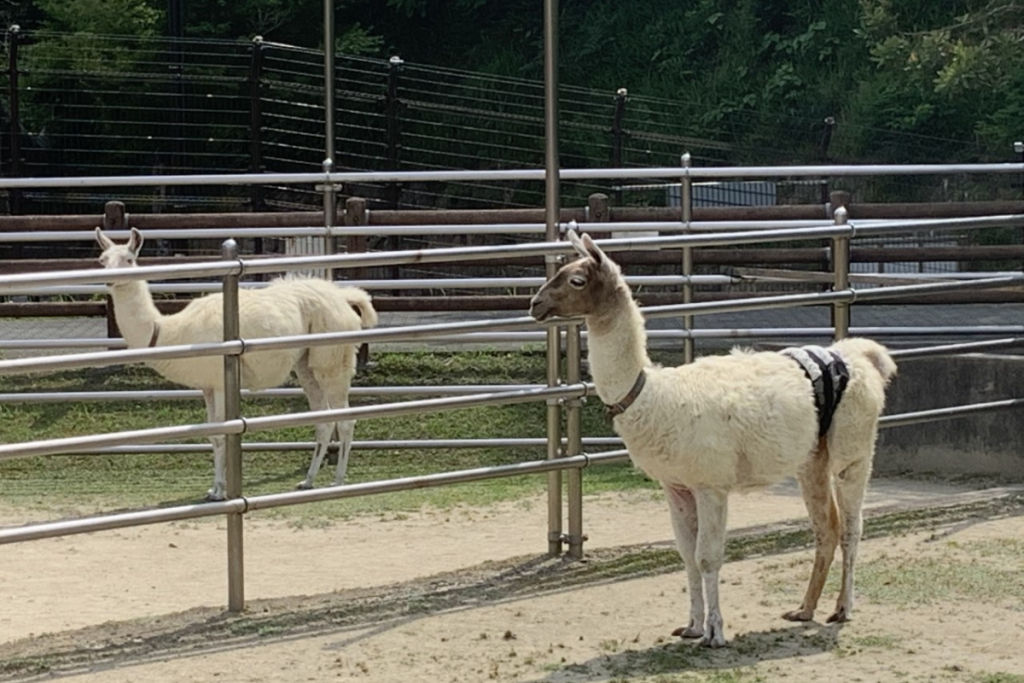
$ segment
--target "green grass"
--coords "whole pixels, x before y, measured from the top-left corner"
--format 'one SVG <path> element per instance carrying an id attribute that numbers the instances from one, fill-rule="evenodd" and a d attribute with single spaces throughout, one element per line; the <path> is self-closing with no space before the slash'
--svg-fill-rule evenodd
<path id="1" fill-rule="evenodd" d="M 902 608 L 960 600 L 984 603 L 1000 602 L 1013 605 L 1018 609 L 1024 609 L 1024 578 L 1014 565 L 1000 562 L 1000 558 L 1017 559 L 1024 546 L 1020 541 L 1006 539 L 962 544 L 949 544 L 951 550 L 964 552 L 947 552 L 939 556 L 886 556 L 859 565 L 857 572 L 857 594 L 867 600 L 895 605 Z M 829 577 L 829 590 L 838 591 L 839 572 L 833 571 Z"/>
<path id="2" fill-rule="evenodd" d="M 165 454 L 129 455 L 66 455 L 24 458 L 0 462 L 0 500 L 11 506 L 48 510 L 88 511 L 188 503 L 199 499 L 212 482 L 212 464 L 209 454 Z M 0 405 L 0 440 L 7 443 L 206 422 L 202 400 L 192 400 Z M 356 378 L 356 386 L 456 384 L 544 383 L 546 361 L 541 353 L 472 352 L 454 353 L 375 353 L 372 365 Z M 514 406 L 462 409 L 360 421 L 356 429 L 356 440 L 463 438 L 544 437 L 546 429 L 545 405 L 535 403 Z M 544 476 L 522 476 L 477 483 L 284 508 L 264 513 L 308 520 L 417 509 L 425 505 L 448 507 L 459 503 L 478 505 L 526 497 L 544 491 Z M 353 483 L 533 460 L 545 458 L 545 449 L 487 449 L 378 450 L 353 452 L 346 481 Z M 139 390 L 176 388 L 145 367 L 131 366 L 34 375 L 0 377 L 0 392 Z M 291 490 L 308 468 L 309 452 L 265 452 L 244 454 L 244 493 L 251 495 Z M 590 468 L 585 477 L 587 492 L 654 486 L 628 464 Z M 243 404 L 244 417 L 309 410 L 304 398 L 290 399 L 250 399 Z M 591 399 L 583 408 L 583 433 L 589 436 L 613 435 L 599 402 Z M 246 441 L 312 441 L 312 426 L 248 433 Z M 324 486 L 332 481 L 333 469 L 326 464 L 317 483 Z M 353 401 L 354 406 L 403 399 L 390 398 Z"/>

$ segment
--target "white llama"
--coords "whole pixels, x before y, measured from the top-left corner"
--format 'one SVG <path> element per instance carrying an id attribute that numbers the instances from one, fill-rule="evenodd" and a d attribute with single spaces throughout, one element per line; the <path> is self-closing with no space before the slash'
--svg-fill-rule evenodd
<path id="1" fill-rule="evenodd" d="M 245 339 L 350 331 L 376 326 L 378 316 L 367 293 L 359 288 L 338 286 L 325 280 L 313 278 L 286 278 L 273 281 L 265 289 L 239 291 L 240 336 Z M 356 344 L 248 352 L 241 356 L 241 387 L 258 390 L 282 385 L 293 370 L 313 411 L 348 407 L 348 394 L 356 366 Z M 118 326 L 130 349 L 223 341 L 222 294 L 213 294 L 194 299 L 178 313 L 164 316 L 158 311 L 145 280 L 109 284 Z M 206 357 L 153 361 L 148 364 L 172 382 L 202 390 L 210 422 L 224 420 L 223 357 Z M 338 441 L 339 455 L 334 483 L 343 484 L 354 431 L 354 420 L 316 424 L 316 442 L 310 467 L 299 488 L 311 488 L 333 438 Z M 133 227 L 127 244 L 115 244 L 97 226 L 96 238 L 103 251 L 99 260 L 105 268 L 136 267 L 144 236 Z M 224 457 L 225 437 L 210 437 L 214 452 L 214 484 L 205 497 L 209 500 L 224 500 L 226 481 Z"/>
<path id="2" fill-rule="evenodd" d="M 588 328 L 589 362 L 598 395 L 609 408 L 616 432 L 623 438 L 634 464 L 662 485 L 668 500 L 676 542 L 687 571 L 690 599 L 689 621 L 672 635 L 699 639 L 704 646 L 719 647 L 725 644 L 719 601 L 719 573 L 724 558 L 728 492 L 770 485 L 794 474 L 798 478 L 814 531 L 817 555 L 801 608 L 782 616 L 798 622 L 812 619 L 838 544 L 842 546 L 842 582 L 836 609 L 827 621 L 840 623 L 850 618 L 853 605 L 854 564 L 862 528 L 862 504 L 871 470 L 879 416 L 883 408 L 887 383 L 897 370 L 885 347 L 866 339 L 844 339 L 827 348 L 807 347 L 780 353 L 735 350 L 729 355 L 704 357 L 691 364 L 670 368 L 654 366 L 647 353 L 644 318 L 618 268 L 588 236 L 569 231 L 568 238 L 583 257 L 562 267 L 532 298 L 531 315 L 536 319 L 584 316 Z M 839 389 L 838 405 L 824 406 L 834 394 L 815 400 L 823 385 L 834 383 Z M 820 370 L 815 359 L 836 361 Z"/>

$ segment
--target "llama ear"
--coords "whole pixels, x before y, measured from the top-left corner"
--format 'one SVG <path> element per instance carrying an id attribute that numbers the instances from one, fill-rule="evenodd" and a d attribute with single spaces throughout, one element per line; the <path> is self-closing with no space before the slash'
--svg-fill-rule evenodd
<path id="1" fill-rule="evenodd" d="M 113 242 L 103 233 L 101 228 L 98 225 L 95 229 L 95 234 L 96 240 L 100 247 L 104 251 L 112 246 L 113 246 Z"/>
<path id="2" fill-rule="evenodd" d="M 581 256 L 586 257 L 590 255 L 584 243 L 578 234 L 575 229 L 576 225 L 574 220 L 570 225 L 566 233 L 567 239 Z"/>
<path id="3" fill-rule="evenodd" d="M 133 226 L 130 231 L 130 239 L 129 237 L 128 247 L 130 251 L 137 255 L 140 251 L 144 242 L 144 239 L 140 231 Z"/>
<path id="4" fill-rule="evenodd" d="M 581 242 L 585 250 L 584 253 L 595 261 L 596 265 L 601 266 L 603 265 L 605 258 L 605 254 L 596 244 L 588 234 L 583 234 L 582 237 Z"/>

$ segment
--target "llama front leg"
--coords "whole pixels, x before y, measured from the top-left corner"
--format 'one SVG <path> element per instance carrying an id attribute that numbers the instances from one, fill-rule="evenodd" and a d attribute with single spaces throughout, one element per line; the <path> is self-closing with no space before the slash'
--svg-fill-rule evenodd
<path id="1" fill-rule="evenodd" d="M 678 551 L 683 561 L 687 574 L 690 603 L 690 615 L 688 624 L 674 630 L 671 635 L 686 638 L 701 638 L 704 634 L 705 609 L 702 576 L 695 558 L 698 518 L 695 499 L 692 491 L 686 487 L 669 485 L 662 483 L 666 495 Z"/>
<path id="2" fill-rule="evenodd" d="M 694 494 L 699 522 L 695 556 L 703 581 L 704 597 L 707 604 L 707 611 L 704 634 L 700 641 L 700 645 L 716 648 L 725 646 L 724 625 L 719 602 L 719 573 L 724 561 L 727 514 L 727 493 L 720 491 L 697 489 Z"/>
<path id="3" fill-rule="evenodd" d="M 799 609 L 784 613 L 783 618 L 792 621 L 809 621 L 813 619 L 839 540 L 839 524 L 838 513 L 832 493 L 831 477 L 828 460 L 828 452 L 825 444 L 821 444 L 817 452 L 810 457 L 805 467 L 798 472 L 798 479 L 807 510 L 811 521 L 815 540 L 815 559 L 805 596 Z"/>
<path id="4" fill-rule="evenodd" d="M 838 476 L 836 482 L 836 494 L 841 518 L 842 580 L 841 589 L 835 612 L 827 618 L 828 623 L 845 622 L 851 618 L 854 601 L 854 568 L 862 532 L 862 506 L 871 472 L 871 453 L 867 457 L 851 465 Z"/>
<path id="5" fill-rule="evenodd" d="M 210 441 L 213 448 L 214 472 L 213 486 L 208 491 L 205 497 L 206 501 L 223 501 L 226 497 L 226 471 L 225 462 L 226 440 L 223 435 L 210 436 Z M 223 395 L 211 389 L 203 389 L 203 397 L 206 404 L 208 421 L 213 422 L 223 421 L 224 410 L 223 403 Z"/>

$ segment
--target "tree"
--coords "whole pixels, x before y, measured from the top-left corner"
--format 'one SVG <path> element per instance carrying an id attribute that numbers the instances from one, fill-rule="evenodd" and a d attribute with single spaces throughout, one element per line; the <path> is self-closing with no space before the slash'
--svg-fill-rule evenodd
<path id="1" fill-rule="evenodd" d="M 940 139 L 974 141 L 989 156 L 1005 159 L 1013 139 L 1020 137 L 1019 121 L 1024 110 L 1024 28 L 1024 7 L 1014 0 L 991 0 L 965 3 L 961 14 L 951 17 L 928 13 L 923 22 L 916 2 L 899 3 L 894 0 L 861 0 L 860 26 L 857 33 L 869 52 L 870 64 L 865 70 L 848 115 L 867 127 Z M 894 147 L 889 156 L 897 161 L 902 152 Z M 933 150 L 942 153 L 941 145 L 932 145 Z M 959 150 L 947 150 L 948 156 Z"/>

